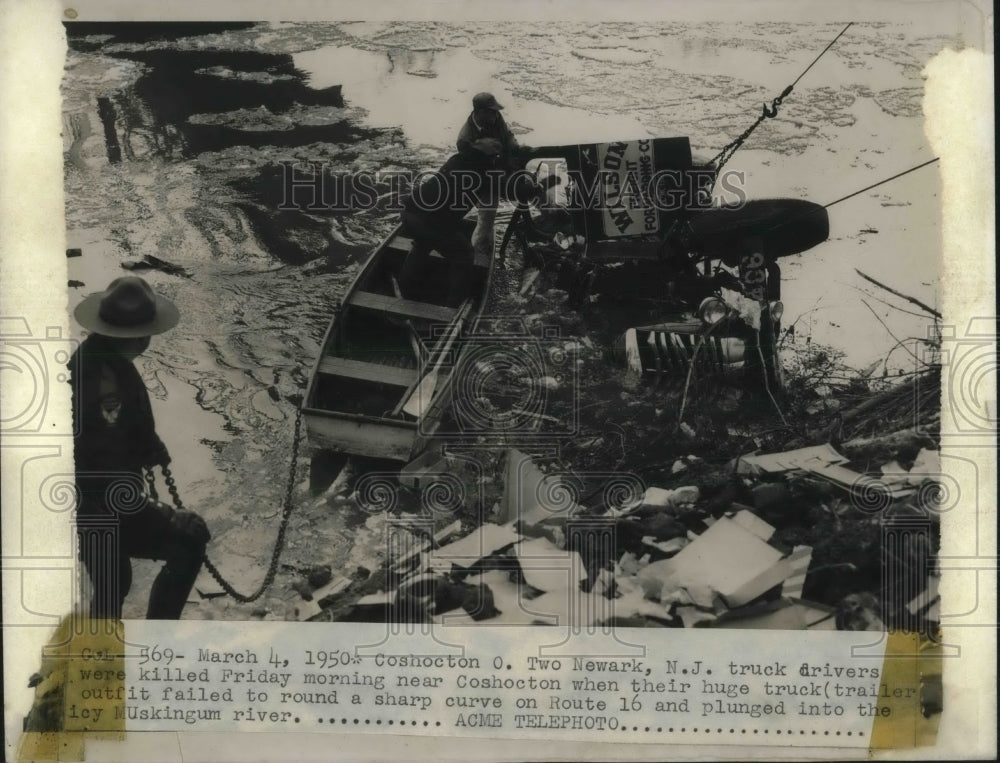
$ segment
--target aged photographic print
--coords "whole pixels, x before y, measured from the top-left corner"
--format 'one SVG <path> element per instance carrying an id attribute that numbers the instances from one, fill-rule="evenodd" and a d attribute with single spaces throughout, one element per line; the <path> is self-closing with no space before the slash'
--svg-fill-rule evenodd
<path id="1" fill-rule="evenodd" d="M 207 550 L 226 585 L 206 573 L 177 587 L 182 604 L 157 608 L 164 581 L 144 565 L 97 611 L 118 616 L 293 620 L 423 618 L 459 611 L 480 622 L 542 622 L 517 602 L 580 588 L 609 600 L 603 615 L 646 626 L 722 625 L 752 617 L 756 627 L 874 628 L 933 619 L 933 591 L 916 611 L 881 588 L 887 565 L 933 575 L 939 493 L 938 247 L 940 183 L 923 130 L 921 68 L 937 50 L 964 44 L 955 35 L 914 35 L 907 25 L 605 25 L 596 40 L 589 25 L 312 24 L 70 24 L 63 104 L 71 308 L 84 340 L 75 358 L 79 518 L 92 518 L 111 477 L 86 487 L 79 472 L 151 474 L 161 503 L 123 518 L 116 569 L 178 523 L 171 512 L 198 507 L 197 529 L 177 536 Z M 886 558 L 881 552 L 887 516 L 925 523 Z M 563 553 L 570 578 L 539 581 L 521 552 L 530 557 Z M 629 67 L 647 71 L 642 88 L 621 86 Z M 389 529 L 410 558 L 390 560 Z M 118 337 L 152 336 L 144 352 Z M 173 323 L 158 325 L 168 299 Z"/>
<path id="2" fill-rule="evenodd" d="M 12 681 L 27 682 L 25 732 L 336 730 L 581 739 L 629 730 L 643 741 L 721 744 L 760 744 L 871 748 L 933 745 L 945 702 L 942 574 L 942 517 L 969 512 L 978 533 L 977 464 L 942 449 L 942 379 L 952 379 L 956 330 L 944 307 L 942 165 L 925 123 L 927 66 L 944 50 L 958 55 L 985 44 L 959 13 L 866 20 L 553 20 L 117 21 L 64 12 L 65 60 L 60 83 L 68 336 L 52 335 L 52 365 L 70 397 L 72 473 L 43 478 L 39 501 L 71 524 L 72 614 Z M 972 392 L 971 427 L 995 428 L 995 399 Z M 104 626 L 81 652 L 73 619 Z M 996 341 L 989 321 L 960 335 Z M 37 740 L 21 759 L 53 754 Z M 3 418 L 8 432 L 36 414 Z"/>

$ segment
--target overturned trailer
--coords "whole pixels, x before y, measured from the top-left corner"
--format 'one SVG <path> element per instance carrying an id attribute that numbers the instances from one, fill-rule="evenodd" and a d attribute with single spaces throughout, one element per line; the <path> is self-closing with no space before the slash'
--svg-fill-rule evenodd
<path id="1" fill-rule="evenodd" d="M 634 300 L 641 294 L 657 304 L 657 321 L 623 327 L 618 356 L 640 372 L 660 378 L 687 373 L 692 366 L 724 372 L 742 371 L 748 379 L 780 387 L 780 368 L 776 355 L 782 309 L 779 258 L 809 250 L 829 237 L 828 215 L 822 206 L 799 199 L 746 199 L 741 187 L 718 174 L 713 164 L 697 164 L 692 156 L 689 139 L 681 137 L 533 148 L 526 158 L 525 170 L 548 189 L 546 201 L 537 208 L 520 205 L 513 216 L 500 252 L 514 239 L 523 247 L 526 267 L 561 269 L 573 304 L 583 307 L 599 289 L 602 298 Z"/>

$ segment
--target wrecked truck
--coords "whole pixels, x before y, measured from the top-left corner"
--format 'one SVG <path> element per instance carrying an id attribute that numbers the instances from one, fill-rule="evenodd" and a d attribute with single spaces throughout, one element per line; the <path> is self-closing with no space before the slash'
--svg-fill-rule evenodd
<path id="1" fill-rule="evenodd" d="M 782 314 L 780 258 L 806 251 L 827 239 L 830 230 L 826 208 L 802 199 L 747 199 L 739 173 L 720 176 L 713 164 L 695 163 L 688 138 L 680 137 L 532 148 L 522 170 L 547 191 L 543 203 L 516 207 L 499 253 L 502 259 L 511 240 L 520 243 L 526 271 L 556 270 L 575 308 L 613 310 L 617 316 L 640 315 L 645 319 L 622 325 L 614 356 L 641 374 L 657 380 L 689 377 L 693 369 L 780 389 L 782 376 L 776 352 Z M 622 303 L 641 308 L 641 312 L 618 309 Z"/>

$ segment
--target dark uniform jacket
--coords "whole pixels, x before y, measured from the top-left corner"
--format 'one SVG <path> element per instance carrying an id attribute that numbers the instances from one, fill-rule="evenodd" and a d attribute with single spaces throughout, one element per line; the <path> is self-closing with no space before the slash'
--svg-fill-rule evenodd
<path id="1" fill-rule="evenodd" d="M 131 361 L 103 348 L 103 337 L 93 335 L 86 339 L 76 351 L 70 363 L 74 420 L 77 424 L 74 440 L 77 486 L 81 493 L 80 515 L 106 512 L 106 490 L 117 480 L 138 480 L 136 486 L 142 487 L 142 469 L 164 461 L 166 448 L 156 433 L 148 393 L 139 373 Z"/>

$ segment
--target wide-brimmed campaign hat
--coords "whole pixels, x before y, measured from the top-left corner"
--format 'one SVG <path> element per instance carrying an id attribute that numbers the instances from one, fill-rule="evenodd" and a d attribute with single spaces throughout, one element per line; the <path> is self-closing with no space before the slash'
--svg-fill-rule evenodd
<path id="1" fill-rule="evenodd" d="M 146 281 L 136 276 L 125 276 L 113 280 L 105 291 L 89 295 L 75 308 L 74 315 L 78 323 L 85 328 L 102 335 L 123 338 L 145 337 L 162 333 L 174 327 L 179 322 L 179 312 L 171 301 L 155 293 Z"/>
<path id="2" fill-rule="evenodd" d="M 472 102 L 474 110 L 486 109 L 490 109 L 498 111 L 504 109 L 497 101 L 493 94 L 486 92 L 480 92 L 475 95 Z"/>

